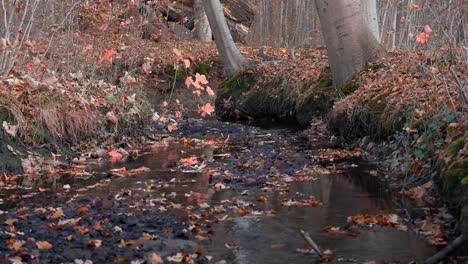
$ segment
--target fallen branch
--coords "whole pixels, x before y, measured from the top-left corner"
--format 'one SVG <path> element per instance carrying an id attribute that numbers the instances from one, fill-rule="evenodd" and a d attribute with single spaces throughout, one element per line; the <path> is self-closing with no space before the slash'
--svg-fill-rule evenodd
<path id="1" fill-rule="evenodd" d="M 443 259 L 451 252 L 460 246 L 465 242 L 466 238 L 463 234 L 462 234 L 441 250 L 431 257 L 425 260 L 424 264 L 436 264 Z"/>
<path id="2" fill-rule="evenodd" d="M 315 242 L 311 238 L 309 233 L 304 231 L 305 230 L 300 230 L 301 233 L 306 242 L 315 250 L 320 257 L 324 256 L 323 255 L 320 249 Z"/>

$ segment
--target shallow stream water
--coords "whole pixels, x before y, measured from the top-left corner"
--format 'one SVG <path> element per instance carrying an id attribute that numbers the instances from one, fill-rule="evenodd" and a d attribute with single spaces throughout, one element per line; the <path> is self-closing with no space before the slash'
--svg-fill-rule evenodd
<path id="1" fill-rule="evenodd" d="M 212 256 L 213 260 L 225 260 L 229 263 L 312 263 L 318 261 L 317 255 L 297 252 L 307 246 L 300 233 L 301 229 L 305 230 L 322 249 L 331 249 L 335 260 L 346 262 L 358 262 L 383 260 L 403 263 L 413 260 L 423 260 L 435 253 L 436 249 L 410 230 L 405 232 L 392 227 L 363 228 L 356 236 L 334 235 L 323 231 L 326 226 L 346 226 L 348 216 L 362 214 L 372 215 L 402 212 L 398 205 L 403 202 L 384 191 L 375 176 L 371 176 L 366 162 L 353 159 L 359 165 L 338 174 L 316 174 L 309 180 L 288 182 L 287 192 L 280 188 L 265 193 L 261 189 L 272 184 L 268 176 L 268 168 L 280 160 L 284 165 L 278 165 L 278 170 L 293 177 L 294 173 L 306 166 L 315 164 L 306 148 L 313 148 L 287 129 L 264 129 L 212 122 L 193 126 L 182 131 L 183 136 L 201 138 L 231 137 L 229 143 L 216 148 L 209 146 L 190 146 L 174 143 L 138 158 L 113 164 L 105 163 L 92 166 L 88 170 L 96 172 L 90 177 L 82 178 L 69 176 L 30 181 L 26 179 L 17 180 L 22 189 L 3 190 L 0 196 L 4 202 L 0 206 L 0 210 L 7 212 L 20 207 L 34 208 L 63 207 L 72 211 L 81 206 L 88 206 L 96 219 L 102 216 L 110 219 L 111 225 L 116 225 L 110 216 L 132 211 L 136 204 L 116 201 L 112 198 L 123 190 L 132 190 L 132 196 L 158 199 L 163 192 L 170 198 L 170 203 L 180 205 L 165 212 L 158 212 L 158 206 L 140 211 L 149 218 L 135 226 L 121 220 L 119 225 L 129 234 L 118 234 L 125 239 L 130 239 L 135 230 L 147 230 L 160 234 L 162 238 L 194 241 L 201 247 L 204 256 Z M 165 235 L 161 230 L 163 226 L 174 224 L 163 221 L 178 221 L 176 229 L 183 233 L 187 231 L 185 207 L 190 206 L 196 207 L 205 204 L 211 207 L 223 205 L 227 210 L 225 220 L 217 223 L 210 221 L 204 227 L 211 233 L 210 240 L 197 241 L 193 235 Z M 106 262 L 118 255 L 128 260 L 134 257 L 142 257 L 156 248 L 140 253 L 115 248 L 115 240 L 104 240 L 100 249 L 91 251 L 81 244 L 57 248 L 56 254 L 66 254 L 61 258 L 42 256 L 51 262 L 62 261 L 66 262 L 84 256 L 98 263 Z M 177 168 L 179 158 L 192 156 L 203 156 L 208 169 L 223 174 L 226 170 L 235 175 L 227 179 L 215 175 L 214 182 L 222 183 L 227 189 L 217 190 L 206 172 Z M 230 212 L 226 201 L 235 198 L 253 209 L 272 213 L 268 215 L 237 215 Z M 137 175 L 113 179 L 109 178 L 109 169 L 124 167 L 128 170 L 143 166 L 149 168 L 149 172 Z M 284 200 L 291 197 L 305 198 L 313 196 L 322 204 L 316 207 L 306 206 L 283 206 Z M 246 169 L 238 166 L 260 158 L 265 159 L 265 169 Z M 44 235 L 33 231 L 29 235 L 27 230 L 34 229 L 25 224 L 17 227 L 31 237 Z M 42 222 L 50 221 L 43 218 L 31 219 L 28 225 L 40 227 Z M 5 258 L 13 256 L 4 246 L 0 246 L 0 252 Z M 2 222 L 13 215 L 7 213 L 0 216 Z M 99 237 L 99 234 L 84 235 L 83 239 Z M 161 255 L 176 254 L 162 248 Z M 12 195 L 23 194 L 23 199 L 11 199 Z M 147 190 L 150 184 L 159 186 L 153 191 Z M 265 202 L 258 202 L 259 196 L 265 196 Z M 64 190 L 64 185 L 70 185 L 71 190 Z M 52 235 L 51 240 L 64 239 Z M 124 208 L 132 204 L 132 209 Z M 171 215 L 164 219 L 163 214 Z M 62 242 L 49 241 L 54 244 Z"/>

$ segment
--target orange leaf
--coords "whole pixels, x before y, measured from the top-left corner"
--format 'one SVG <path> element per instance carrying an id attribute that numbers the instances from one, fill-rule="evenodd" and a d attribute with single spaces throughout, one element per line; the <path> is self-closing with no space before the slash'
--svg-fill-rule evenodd
<path id="1" fill-rule="evenodd" d="M 206 104 L 200 108 L 199 112 L 201 112 L 201 114 L 204 118 L 207 115 L 211 115 L 215 110 L 213 106 L 212 107 L 211 103 L 208 103 Z"/>
<path id="2" fill-rule="evenodd" d="M 46 241 L 39 241 L 35 243 L 37 244 L 35 245 L 39 248 L 38 249 L 44 250 L 48 250 L 52 248 L 53 246 L 52 244 Z"/>
<path id="3" fill-rule="evenodd" d="M 179 161 L 180 162 L 182 166 L 190 166 L 194 165 L 198 163 L 198 161 L 197 157 L 190 157 L 188 158 L 184 158 Z"/>
<path id="4" fill-rule="evenodd" d="M 205 75 L 202 75 L 198 73 L 196 73 L 196 77 L 195 75 L 196 81 L 194 82 L 200 83 L 205 85 L 209 83 L 208 82 Z"/>
<path id="5" fill-rule="evenodd" d="M 183 61 L 185 65 L 185 66 L 187 69 L 190 68 L 191 62 L 190 64 L 190 60 L 186 59 L 183 60 Z"/>
<path id="6" fill-rule="evenodd" d="M 418 34 L 416 38 L 416 41 L 422 44 L 425 44 L 427 41 L 427 34 L 425 32 L 421 32 L 423 33 Z"/>
<path id="7" fill-rule="evenodd" d="M 122 154 L 115 150 L 111 150 L 108 154 L 108 155 L 111 159 L 112 162 L 115 162 L 121 159 L 123 156 Z"/>
<path id="8" fill-rule="evenodd" d="M 101 57 L 99 61 L 99 64 L 103 64 L 105 62 L 111 62 L 113 57 L 118 53 L 115 50 L 111 49 L 104 51 L 104 53 Z"/>
<path id="9" fill-rule="evenodd" d="M 65 215 L 62 208 L 58 208 L 55 212 L 47 217 L 49 219 L 55 219 L 60 218 L 64 216 L 65 216 Z"/>
<path id="10" fill-rule="evenodd" d="M 186 84 L 187 88 L 190 88 L 191 84 L 192 86 L 193 80 L 191 76 L 188 76 L 185 81 L 185 86 Z"/>
<path id="11" fill-rule="evenodd" d="M 168 125 L 168 129 L 170 133 L 171 132 L 177 130 L 178 130 L 177 126 L 173 125 Z"/>

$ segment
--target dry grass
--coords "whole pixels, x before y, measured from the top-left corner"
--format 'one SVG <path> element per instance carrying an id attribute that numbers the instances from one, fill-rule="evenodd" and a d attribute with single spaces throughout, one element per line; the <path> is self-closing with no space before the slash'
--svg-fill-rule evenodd
<path id="1" fill-rule="evenodd" d="M 65 132 L 68 138 L 73 141 L 77 141 L 85 138 L 91 136 L 96 133 L 97 129 L 97 117 L 96 113 L 89 110 L 84 109 L 71 109 L 73 110 L 66 111 L 63 115 L 62 119 L 64 124 Z"/>

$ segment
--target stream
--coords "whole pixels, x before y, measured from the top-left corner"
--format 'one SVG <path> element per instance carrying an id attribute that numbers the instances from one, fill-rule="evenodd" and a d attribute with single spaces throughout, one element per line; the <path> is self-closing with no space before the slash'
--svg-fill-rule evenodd
<path id="1" fill-rule="evenodd" d="M 181 124 L 177 138 L 187 139 L 154 146 L 142 156 L 113 163 L 101 162 L 87 166 L 88 176 L 50 176 L 39 179 L 19 178 L 15 187 L 1 189 L 0 198 L 0 262 L 9 262 L 15 257 L 29 263 L 71 263 L 78 259 L 91 260 L 95 263 L 124 262 L 146 259 L 153 252 L 161 256 L 165 262 L 191 260 L 196 263 L 214 263 L 222 259 L 230 263 L 314 263 L 320 261 L 302 237 L 300 230 L 308 232 L 318 246 L 337 262 L 352 263 L 369 261 L 406 262 L 413 260 L 421 261 L 435 253 L 436 249 L 409 228 L 403 231 L 392 226 L 353 227 L 346 221 L 350 215 L 398 215 L 403 218 L 407 201 L 400 197 L 393 197 L 382 187 L 373 167 L 357 155 L 342 155 L 326 134 L 318 131 L 307 140 L 297 132 L 287 128 L 263 128 L 212 121 L 196 121 Z M 196 165 L 180 166 L 180 158 L 198 157 Z M 35 246 L 37 241 L 48 241 L 54 246 L 46 251 Z M 125 172 L 144 167 L 144 172 L 121 176 L 122 170 L 112 171 L 125 167 Z M 327 226 L 341 229 L 343 233 L 325 232 Z M 208 139 L 217 144 L 198 144 L 198 140 Z M 11 246 L 19 240 L 21 247 Z M 22 219 L 12 223 L 7 219 Z"/>

